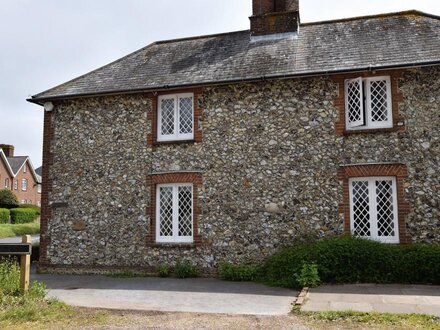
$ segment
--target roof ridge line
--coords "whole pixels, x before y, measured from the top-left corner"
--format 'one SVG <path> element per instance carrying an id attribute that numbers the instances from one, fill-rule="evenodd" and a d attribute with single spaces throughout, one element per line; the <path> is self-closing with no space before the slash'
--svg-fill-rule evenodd
<path id="1" fill-rule="evenodd" d="M 157 44 L 160 44 L 172 42 L 184 41 L 202 39 L 206 38 L 217 37 L 225 35 L 237 34 L 246 32 L 250 32 L 249 28 L 248 30 L 242 30 L 227 32 L 217 33 L 213 34 L 201 35 L 196 36 L 179 38 L 162 40 L 154 42 Z"/>
<path id="2" fill-rule="evenodd" d="M 382 13 L 369 15 L 349 17 L 345 18 L 327 20 L 312 22 L 302 23 L 299 25 L 304 26 L 317 25 L 333 23 L 340 23 L 350 21 L 377 18 L 382 18 L 394 16 L 398 16 L 414 14 L 421 16 L 424 16 L 440 20 L 440 16 L 413 9 L 409 10 L 397 12 Z"/>

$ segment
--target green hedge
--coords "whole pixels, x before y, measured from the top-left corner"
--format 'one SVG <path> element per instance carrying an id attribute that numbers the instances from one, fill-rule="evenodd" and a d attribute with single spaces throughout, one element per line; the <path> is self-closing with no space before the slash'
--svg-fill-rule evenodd
<path id="1" fill-rule="evenodd" d="M 219 267 L 219 277 L 224 280 L 233 281 L 252 281 L 256 279 L 258 273 L 257 271 L 257 267 L 253 265 L 235 265 L 228 263 L 222 263 Z"/>
<path id="2" fill-rule="evenodd" d="M 41 211 L 41 208 L 39 206 L 31 204 L 20 204 L 19 207 L 20 208 L 32 209 L 35 210 L 36 214 L 39 215 L 40 215 Z"/>
<path id="3" fill-rule="evenodd" d="M 37 217 L 37 214 L 35 210 L 28 208 L 16 208 L 10 210 L 11 218 L 11 223 L 15 224 L 26 223 L 30 223 L 34 221 Z"/>
<path id="4" fill-rule="evenodd" d="M 261 269 L 262 281 L 271 285 L 295 288 L 300 287 L 297 278 L 304 264 L 317 264 L 320 281 L 327 283 L 403 283 L 426 284 L 440 284 L 440 244 L 422 245 L 417 244 L 411 245 L 392 245 L 346 236 L 342 236 L 309 243 L 299 243 L 291 247 L 282 250 L 267 259 Z"/>
<path id="5" fill-rule="evenodd" d="M 5 224 L 9 223 L 10 212 L 9 209 L 0 208 L 0 224 Z"/>

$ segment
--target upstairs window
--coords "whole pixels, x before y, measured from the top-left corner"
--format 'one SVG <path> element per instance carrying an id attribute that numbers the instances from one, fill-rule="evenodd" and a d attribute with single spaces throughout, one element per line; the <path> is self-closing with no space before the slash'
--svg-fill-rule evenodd
<path id="1" fill-rule="evenodd" d="M 22 191 L 26 191 L 27 189 L 28 183 L 27 179 L 22 179 Z"/>
<path id="2" fill-rule="evenodd" d="M 192 93 L 167 95 L 158 97 L 158 116 L 157 141 L 165 141 L 188 140 L 194 139 L 194 98 Z"/>
<path id="3" fill-rule="evenodd" d="M 37 184 L 37 193 L 41 193 L 42 189 L 42 188 L 41 184 Z"/>
<path id="4" fill-rule="evenodd" d="M 381 77 L 359 78 L 345 80 L 346 130 L 388 128 L 393 127 L 392 114 L 392 105 L 390 77 L 386 76 Z"/>
<path id="5" fill-rule="evenodd" d="M 23 173 L 26 173 L 27 171 L 27 166 L 26 162 L 23 166 Z"/>
<path id="6" fill-rule="evenodd" d="M 14 180 L 14 190 L 17 190 L 18 188 L 18 180 Z"/>
<path id="7" fill-rule="evenodd" d="M 156 217 L 156 242 L 161 243 L 193 243 L 193 184 L 162 184 L 157 186 Z"/>
<path id="8" fill-rule="evenodd" d="M 5 180 L 5 188 L 9 189 L 9 180 L 7 177 Z"/>
<path id="9" fill-rule="evenodd" d="M 353 178 L 349 180 L 350 202 L 350 226 L 353 235 L 360 237 L 368 238 L 386 243 L 399 243 L 399 233 L 397 213 L 396 179 L 393 177 L 369 177 L 365 178 Z"/>

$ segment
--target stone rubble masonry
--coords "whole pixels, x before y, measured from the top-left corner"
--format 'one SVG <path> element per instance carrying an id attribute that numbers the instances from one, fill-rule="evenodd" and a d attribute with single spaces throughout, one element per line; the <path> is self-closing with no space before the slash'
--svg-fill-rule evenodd
<path id="1" fill-rule="evenodd" d="M 398 77 L 398 113 L 405 123 L 405 129 L 371 133 L 336 134 L 343 115 L 339 104 L 342 81 L 331 76 L 246 83 L 204 88 L 197 97 L 203 117 L 203 141 L 179 144 L 149 144 L 147 139 L 153 132 L 154 97 L 152 93 L 76 99 L 55 102 L 54 112 L 45 114 L 41 264 L 41 269 L 70 271 L 130 268 L 153 269 L 160 265 L 189 261 L 210 273 L 220 262 L 247 263 L 257 262 L 296 239 L 328 237 L 345 233 L 347 216 L 344 212 L 344 181 L 341 177 L 341 166 L 371 164 L 395 164 L 399 193 L 399 214 L 403 241 L 420 242 L 440 242 L 440 130 L 440 68 L 433 67 L 393 72 L 393 77 Z M 197 232 L 203 244 L 160 246 L 150 243 L 154 230 L 152 212 L 154 174 L 185 173 L 201 173 L 201 178 L 193 178 L 197 182 Z"/>

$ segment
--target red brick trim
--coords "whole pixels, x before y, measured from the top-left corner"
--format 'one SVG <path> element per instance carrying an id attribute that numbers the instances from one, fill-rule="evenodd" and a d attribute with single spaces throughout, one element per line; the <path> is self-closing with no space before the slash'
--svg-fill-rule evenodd
<path id="1" fill-rule="evenodd" d="M 194 243 L 190 244 L 197 246 L 202 244 L 202 237 L 199 233 L 198 226 L 201 213 L 201 209 L 198 202 L 198 192 L 202 186 L 202 174 L 195 172 L 174 172 L 176 173 L 153 174 L 147 177 L 147 185 L 150 189 L 150 205 L 147 209 L 147 212 L 150 216 L 150 230 L 147 238 L 147 242 L 149 245 L 156 244 L 156 188 L 157 184 L 176 183 L 193 183 L 193 227 Z M 179 243 L 175 245 L 171 245 L 177 247 L 183 245 Z M 168 246 L 171 244 L 163 244 Z"/>
<path id="2" fill-rule="evenodd" d="M 50 238 L 47 234 L 48 222 L 50 221 L 52 214 L 49 202 L 49 195 L 52 189 L 52 182 L 49 174 L 51 165 L 53 164 L 53 156 L 51 152 L 51 142 L 53 139 L 53 112 L 44 112 L 43 151 L 42 183 L 41 204 L 40 231 L 39 264 L 48 264 L 47 253 L 47 248 L 50 243 Z"/>
<path id="3" fill-rule="evenodd" d="M 341 166 L 338 170 L 338 178 L 341 182 L 343 189 L 343 201 L 339 208 L 339 213 L 344 215 L 344 232 L 350 235 L 350 212 L 349 189 L 349 178 L 360 177 L 392 176 L 396 178 L 397 200 L 398 215 L 399 235 L 400 244 L 406 244 L 410 243 L 410 238 L 406 229 L 406 218 L 410 210 L 410 204 L 405 200 L 404 183 L 408 176 L 407 166 L 403 164 L 373 164 L 371 165 L 359 165 Z"/>
<path id="4" fill-rule="evenodd" d="M 148 112 L 148 117 L 151 123 L 151 128 L 152 132 L 147 137 L 147 143 L 152 146 L 166 144 L 176 144 L 202 142 L 202 131 L 199 122 L 203 122 L 203 111 L 200 107 L 199 102 L 201 100 L 203 91 L 200 87 L 196 89 L 191 89 L 179 90 L 167 92 L 159 92 L 151 96 L 151 102 L 152 106 L 149 113 Z M 157 117 L 158 97 L 162 95 L 173 94 L 179 94 L 182 93 L 194 93 L 194 139 L 185 141 L 177 141 L 157 142 Z"/>
<path id="5" fill-rule="evenodd" d="M 338 86 L 338 93 L 334 101 L 334 105 L 339 109 L 339 120 L 335 125 L 337 135 L 346 135 L 368 133 L 401 132 L 405 130 L 405 125 L 401 126 L 397 126 L 399 122 L 403 122 L 403 118 L 400 116 L 399 109 L 399 103 L 403 102 L 403 95 L 399 88 L 399 80 L 404 78 L 403 77 L 404 70 L 390 70 L 386 71 L 368 72 L 333 75 L 332 79 Z M 374 77 L 376 76 L 390 76 L 391 84 L 392 104 L 393 128 L 355 130 L 346 130 L 345 115 L 345 80 L 360 77 Z"/>

